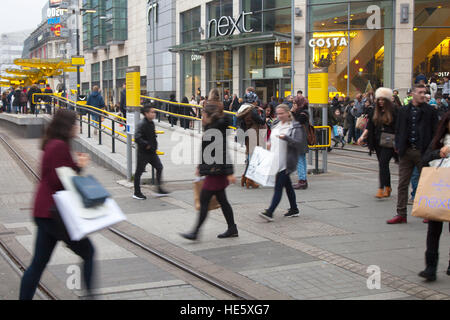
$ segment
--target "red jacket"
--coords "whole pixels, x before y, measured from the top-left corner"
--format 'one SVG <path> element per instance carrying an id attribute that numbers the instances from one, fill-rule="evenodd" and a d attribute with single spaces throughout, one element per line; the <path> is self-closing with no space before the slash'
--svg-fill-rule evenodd
<path id="1" fill-rule="evenodd" d="M 42 158 L 41 165 L 41 179 L 36 194 L 34 203 L 33 216 L 39 218 L 53 218 L 50 210 L 55 204 L 53 196 L 57 191 L 64 190 L 64 188 L 56 173 L 56 168 L 63 167 L 70 167 L 79 172 L 80 168 L 75 163 L 71 156 L 69 144 L 59 139 L 52 139 L 46 144 Z"/>

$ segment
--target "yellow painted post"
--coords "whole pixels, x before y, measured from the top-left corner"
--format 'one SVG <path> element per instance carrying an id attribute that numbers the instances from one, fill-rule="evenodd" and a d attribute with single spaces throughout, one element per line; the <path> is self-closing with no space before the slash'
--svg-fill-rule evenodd
<path id="1" fill-rule="evenodd" d="M 126 71 L 126 87 L 127 117 L 126 121 L 127 127 L 127 179 L 131 182 L 132 172 L 132 139 L 136 129 L 139 121 L 140 99 L 140 66 L 134 66 L 132 67 L 128 67 Z M 137 157 L 137 147 L 136 149 L 136 159 Z"/>

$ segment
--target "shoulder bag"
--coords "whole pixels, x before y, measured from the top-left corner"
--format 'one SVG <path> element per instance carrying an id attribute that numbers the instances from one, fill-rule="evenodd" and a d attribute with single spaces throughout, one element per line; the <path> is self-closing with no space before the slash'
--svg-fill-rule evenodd
<path id="1" fill-rule="evenodd" d="M 395 134 L 389 133 L 386 132 L 382 130 L 381 136 L 380 138 L 379 145 L 380 147 L 389 148 L 394 148 L 395 138 Z M 384 129 L 384 126 L 383 127 Z"/>
<path id="2" fill-rule="evenodd" d="M 100 205 L 104 204 L 107 198 L 111 196 L 108 192 L 93 176 L 89 175 L 90 176 L 76 176 L 72 177 L 72 181 L 76 189 L 81 196 L 85 208 L 91 208 Z"/>

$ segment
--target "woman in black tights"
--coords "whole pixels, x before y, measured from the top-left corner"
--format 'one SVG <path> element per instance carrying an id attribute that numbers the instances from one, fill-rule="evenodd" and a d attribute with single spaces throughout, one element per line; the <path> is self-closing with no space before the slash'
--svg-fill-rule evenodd
<path id="1" fill-rule="evenodd" d="M 225 116 L 222 109 L 216 104 L 207 104 L 203 110 L 202 122 L 204 127 L 204 132 L 202 142 L 202 161 L 197 170 L 197 176 L 206 176 L 200 196 L 200 213 L 198 221 L 194 230 L 189 233 L 181 234 L 182 237 L 191 240 L 197 240 L 200 229 L 207 217 L 209 202 L 214 195 L 221 206 L 228 228 L 224 233 L 218 235 L 218 238 L 238 237 L 238 231 L 234 220 L 233 211 L 230 204 L 227 199 L 225 190 L 228 185 L 236 182 L 232 163 L 227 163 L 227 146 L 226 131 L 230 123 L 229 119 Z"/>

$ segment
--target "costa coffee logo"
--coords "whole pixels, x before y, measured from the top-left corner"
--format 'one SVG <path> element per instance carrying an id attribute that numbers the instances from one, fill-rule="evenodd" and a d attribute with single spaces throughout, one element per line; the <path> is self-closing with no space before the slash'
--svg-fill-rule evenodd
<path id="1" fill-rule="evenodd" d="M 246 27 L 246 17 L 253 14 L 253 12 L 244 12 L 244 10 L 236 20 L 230 16 L 222 16 L 219 20 L 213 19 L 209 20 L 208 25 L 208 38 L 220 36 L 232 35 L 237 29 L 241 33 L 248 33 L 253 32 L 253 29 L 247 30 Z M 241 19 L 242 22 L 240 26 Z"/>
<path id="2" fill-rule="evenodd" d="M 331 48 L 332 44 L 334 47 L 343 46 L 348 46 L 348 43 L 347 38 L 343 37 L 336 37 L 332 38 L 325 38 L 311 39 L 309 42 L 309 46 L 314 48 L 315 47 L 324 47 Z"/>

